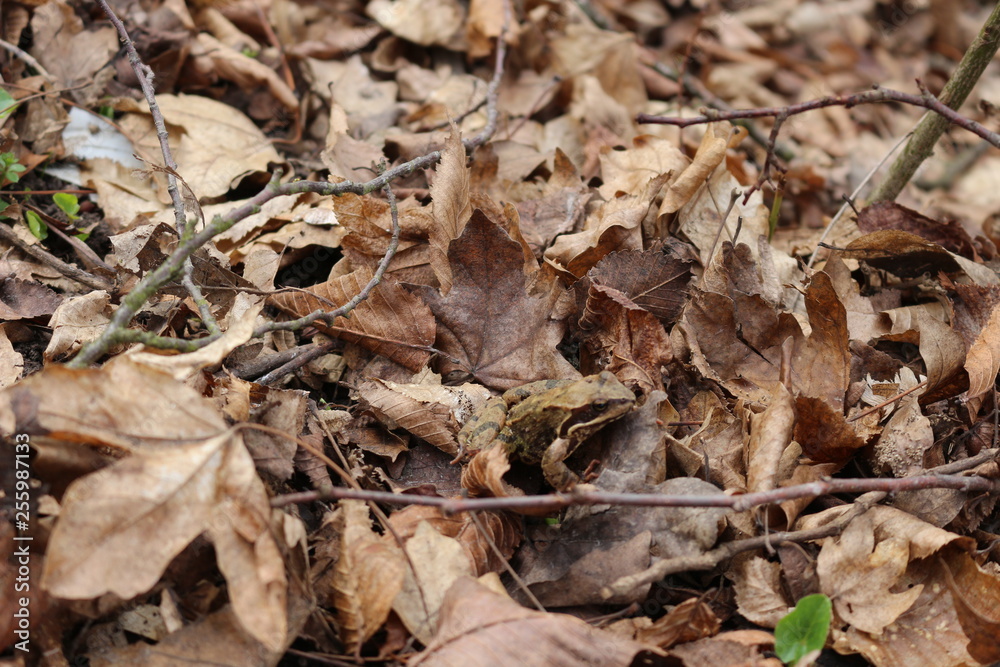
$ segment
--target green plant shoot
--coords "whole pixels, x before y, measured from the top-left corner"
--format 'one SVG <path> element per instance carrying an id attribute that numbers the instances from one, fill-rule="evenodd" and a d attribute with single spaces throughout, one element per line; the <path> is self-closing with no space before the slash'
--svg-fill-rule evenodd
<path id="1" fill-rule="evenodd" d="M 17 156 L 12 152 L 0 153 L 0 180 L 12 183 L 18 182 L 20 178 L 20 174 L 26 170 L 26 167 L 18 162 Z"/>
<path id="2" fill-rule="evenodd" d="M 3 125 L 10 116 L 16 109 L 18 105 L 17 101 L 4 89 L 0 88 L 0 125 Z"/>
<path id="3" fill-rule="evenodd" d="M 794 610 L 779 621 L 775 629 L 775 651 L 779 659 L 786 664 L 795 664 L 808 654 L 822 649 L 828 635 L 832 614 L 832 606 L 829 598 L 821 593 L 804 597 L 799 600 Z"/>
<path id="4" fill-rule="evenodd" d="M 53 201 L 67 216 L 71 221 L 79 219 L 79 212 L 80 208 L 77 196 L 73 194 L 60 192 L 53 194 Z"/>
<path id="5" fill-rule="evenodd" d="M 40 240 L 46 240 L 48 233 L 48 229 L 46 224 L 36 212 L 29 210 L 25 210 L 25 217 L 29 230 L 34 236 Z"/>

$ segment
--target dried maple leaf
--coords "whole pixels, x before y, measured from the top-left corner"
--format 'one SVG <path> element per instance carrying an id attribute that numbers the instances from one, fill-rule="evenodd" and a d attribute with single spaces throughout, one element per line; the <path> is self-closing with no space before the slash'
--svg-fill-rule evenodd
<path id="1" fill-rule="evenodd" d="M 483 214 L 477 212 L 470 219 L 461 237 L 452 242 L 448 255 L 454 282 L 446 295 L 425 285 L 420 292 L 438 320 L 438 347 L 447 355 L 456 359 L 460 368 L 491 389 L 507 389 L 540 379 L 576 377 L 577 373 L 556 349 L 566 325 L 554 310 L 563 293 L 555 284 L 540 285 L 541 296 L 530 295 L 523 269 L 525 261 L 522 246 Z"/>

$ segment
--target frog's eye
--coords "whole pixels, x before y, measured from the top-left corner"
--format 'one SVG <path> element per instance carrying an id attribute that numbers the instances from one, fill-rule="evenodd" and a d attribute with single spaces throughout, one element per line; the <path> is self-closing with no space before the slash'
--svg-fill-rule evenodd
<path id="1" fill-rule="evenodd" d="M 596 401 L 591 404 L 592 409 L 596 412 L 601 413 L 607 410 L 610 404 L 606 401 Z"/>

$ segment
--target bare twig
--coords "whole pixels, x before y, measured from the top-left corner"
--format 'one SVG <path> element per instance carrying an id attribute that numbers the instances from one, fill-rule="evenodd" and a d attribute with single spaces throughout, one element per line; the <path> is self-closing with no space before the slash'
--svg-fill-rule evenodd
<path id="1" fill-rule="evenodd" d="M 394 180 L 437 163 L 441 157 L 441 151 L 434 151 L 385 171 L 369 181 L 358 183 L 347 181 L 336 183 L 317 181 L 297 181 L 280 184 L 280 174 L 273 174 L 271 180 L 260 193 L 224 216 L 218 216 L 199 231 L 187 230 L 174 252 L 160 265 L 145 275 L 125 298 L 100 336 L 83 347 L 79 354 L 66 365 L 80 369 L 95 362 L 114 345 L 133 338 L 127 331 L 127 326 L 142 307 L 162 286 L 181 275 L 190 256 L 212 238 L 258 210 L 265 203 L 278 196 L 307 193 L 333 196 L 349 193 L 365 195 L 383 188 Z M 498 117 L 497 98 L 506 56 L 506 31 L 511 19 L 509 3 L 505 3 L 505 24 L 498 39 L 494 74 L 487 91 L 487 124 L 477 135 L 463 142 L 467 149 L 472 150 L 484 144 L 496 131 Z M 312 313 L 313 320 L 300 319 L 301 327 L 318 319 L 327 313 Z M 287 328 L 290 323 L 284 323 L 270 330 Z M 106 7 L 105 0 L 98 0 Z M 135 53 L 133 46 L 129 54 Z M 116 19 L 116 26 L 122 23 Z"/>
<path id="2" fill-rule="evenodd" d="M 831 106 L 842 106 L 849 108 L 863 104 L 897 102 L 925 108 L 938 114 L 951 123 L 959 126 L 979 136 L 1000 149 L 1000 134 L 993 132 L 977 122 L 958 113 L 944 104 L 928 92 L 917 95 L 875 86 L 872 90 L 850 95 L 828 96 L 783 107 L 771 107 L 726 111 L 719 111 L 705 108 L 701 110 L 701 115 L 689 118 L 669 117 L 641 114 L 637 115 L 637 123 L 663 124 L 684 127 L 720 121 L 731 121 L 743 119 L 788 117 Z"/>
<path id="3" fill-rule="evenodd" d="M 65 262 L 55 257 L 39 246 L 30 245 L 24 242 L 6 225 L 0 223 L 0 239 L 12 245 L 33 258 L 55 269 L 65 276 L 94 290 L 113 291 L 113 285 L 102 278 L 87 272 L 71 264 Z"/>
<path id="4" fill-rule="evenodd" d="M 699 98 L 708 106 L 721 111 L 730 111 L 734 108 L 712 93 L 693 77 L 683 76 L 660 62 L 653 62 L 647 66 L 659 74 L 682 85 L 685 93 L 690 96 Z M 769 143 L 768 135 L 763 132 L 757 125 L 746 120 L 733 120 L 734 124 L 744 127 L 748 131 L 750 138 L 762 147 L 768 147 Z M 784 161 L 790 161 L 795 157 L 795 153 L 789 147 L 782 145 L 775 145 L 774 150 L 775 154 Z"/>
<path id="5" fill-rule="evenodd" d="M 927 379 L 908 389 L 898 394 L 851 417 L 845 420 L 848 422 L 852 422 L 878 411 L 887 406 L 903 398 L 913 392 L 923 387 L 927 384 Z"/>
<path id="6" fill-rule="evenodd" d="M 939 104 L 944 108 L 959 109 L 996 53 L 1000 44 L 1000 3 L 997 3 L 941 92 Z M 908 144 L 890 168 L 889 173 L 873 194 L 872 201 L 893 201 L 912 176 L 918 167 L 930 156 L 937 141 L 948 127 L 949 122 L 955 122 L 936 109 L 927 107 L 939 114 L 925 116 L 915 130 Z"/>
<path id="7" fill-rule="evenodd" d="M 773 532 L 754 537 L 725 543 L 712 550 L 692 556 L 682 556 L 661 560 L 644 571 L 618 579 L 602 589 L 601 593 L 606 598 L 629 592 L 640 586 L 652 583 L 672 574 L 683 572 L 709 570 L 738 554 L 765 548 L 772 549 L 775 545 L 807 542 L 838 534 L 854 519 L 880 500 L 886 494 L 873 492 L 859 498 L 854 506 L 828 524 L 815 528 L 796 531 Z"/>
<path id="8" fill-rule="evenodd" d="M 310 362 L 326 354 L 335 347 L 337 341 L 329 341 L 325 343 L 313 345 L 304 350 L 293 348 L 296 353 L 290 357 L 287 361 L 276 368 L 257 378 L 256 383 L 262 385 L 270 385 L 301 368 Z"/>
<path id="9" fill-rule="evenodd" d="M 170 170 L 176 171 L 177 165 L 173 158 L 164 119 L 156 101 L 152 83 L 153 71 L 142 62 L 124 25 L 105 0 L 97 0 L 99 5 L 116 29 L 129 57 L 130 62 L 150 109 L 165 164 Z M 167 173 L 168 190 L 174 208 L 177 232 L 183 237 L 186 223 L 183 203 L 174 174 Z"/>
<path id="10" fill-rule="evenodd" d="M 300 329 L 319 320 L 331 323 L 339 317 L 345 316 L 365 300 L 380 283 L 387 269 L 397 250 L 401 230 L 399 225 L 396 199 L 390 185 L 386 183 L 383 188 L 389 201 L 392 226 L 392 234 L 386 251 L 379 263 L 373 276 L 361 291 L 345 304 L 331 311 L 320 309 L 303 317 L 287 322 L 270 322 L 259 327 L 255 331 L 254 336 L 261 336 L 269 332 L 284 330 L 291 331 Z M 278 377 L 271 377 L 269 381 L 275 381 Z M 274 376 L 277 371 L 268 375 Z M 285 366 L 293 366 L 291 362 Z M 294 366 L 289 372 L 294 371 Z"/>
<path id="11" fill-rule="evenodd" d="M 41 75 L 51 83 L 56 83 L 56 79 L 32 56 L 15 45 L 4 40 L 0 39 L 0 47 L 14 55 L 33 68 Z"/>
<path id="12" fill-rule="evenodd" d="M 901 478 L 889 478 L 829 479 L 766 491 L 739 495 L 714 494 L 708 495 L 643 494 L 591 492 L 498 498 L 457 499 L 371 491 L 358 492 L 351 489 L 338 488 L 277 496 L 272 501 L 272 506 L 279 507 L 297 503 L 346 498 L 363 499 L 397 505 L 424 505 L 440 507 L 444 513 L 487 510 L 535 510 L 556 511 L 570 506 L 603 504 L 623 506 L 668 507 L 722 507 L 742 511 L 764 505 L 776 504 L 799 498 L 814 498 L 834 493 L 860 493 L 872 491 L 881 491 L 889 493 L 937 488 L 949 488 L 967 491 L 981 491 L 992 494 L 1000 493 L 1000 480 L 952 475 L 924 475 Z"/>
<path id="13" fill-rule="evenodd" d="M 185 205 L 178 184 L 177 165 L 172 155 L 164 118 L 156 100 L 152 82 L 154 76 L 152 70 L 142 62 L 130 38 L 124 25 L 105 0 L 98 0 L 98 3 L 116 28 L 129 56 L 129 60 L 148 104 L 157 135 L 164 161 L 167 186 L 174 212 L 176 229 L 181 238 L 188 236 Z M 218 324 L 211 312 L 210 306 L 199 288 L 193 281 L 193 265 L 188 256 L 183 265 L 181 282 L 188 291 L 197 307 L 202 320 L 213 338 L 221 333 Z"/>

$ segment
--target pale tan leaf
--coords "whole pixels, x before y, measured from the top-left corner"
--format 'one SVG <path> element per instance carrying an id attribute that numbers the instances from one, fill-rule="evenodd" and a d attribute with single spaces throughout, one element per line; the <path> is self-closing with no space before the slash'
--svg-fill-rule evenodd
<path id="1" fill-rule="evenodd" d="M 781 563 L 771 562 L 756 556 L 742 562 L 730 575 L 734 580 L 734 586 L 739 614 L 752 622 L 768 628 L 774 628 L 779 620 L 790 612 L 791 608 L 782 590 Z"/>
<path id="2" fill-rule="evenodd" d="M 451 287 L 452 277 L 450 266 L 448 262 L 448 249 L 452 241 L 461 235 L 472 213 L 469 197 L 469 171 L 466 165 L 466 156 L 465 149 L 457 128 L 453 128 L 442 152 L 442 158 L 430 191 L 433 202 L 433 213 L 435 224 L 430 230 L 429 241 L 431 252 L 431 265 L 440 284 L 442 293 L 447 294 Z"/>
<path id="3" fill-rule="evenodd" d="M 476 577 L 491 572 L 502 571 L 503 563 L 500 558 L 507 560 L 512 556 L 516 547 L 522 541 L 523 521 L 509 513 L 484 511 L 476 513 L 475 519 L 468 513 L 444 515 L 437 507 L 412 505 L 393 513 L 390 517 L 390 523 L 401 540 L 408 540 L 422 523 L 430 524 L 441 535 L 454 538 L 461 544 Z"/>
<path id="4" fill-rule="evenodd" d="M 747 485 L 749 492 L 768 491 L 775 488 L 781 480 L 778 476 L 779 461 L 791 441 L 795 415 L 794 405 L 790 392 L 781 384 L 777 384 L 765 411 L 750 417 L 750 437 L 747 447 L 748 466 Z"/>
<path id="5" fill-rule="evenodd" d="M 667 189 L 659 210 L 659 216 L 675 213 L 689 201 L 697 190 L 703 186 L 705 181 L 720 164 L 725 157 L 732 131 L 729 123 L 714 123 L 707 126 L 700 145 L 691 164 L 678 174 Z"/>
<path id="6" fill-rule="evenodd" d="M 969 381 L 970 385 L 967 394 L 967 400 L 980 396 L 993 387 L 1000 365 L 1000 307 L 994 306 L 990 314 L 988 321 L 979 333 L 967 353 L 964 366 L 969 375 Z"/>
<path id="7" fill-rule="evenodd" d="M 382 540 L 373 532 L 367 504 L 361 501 L 345 500 L 341 502 L 342 539 L 340 556 L 335 567 L 332 596 L 340 628 L 341 639 L 354 651 L 381 627 L 388 615 L 393 601 L 403 584 L 405 560 L 395 543 Z"/>
<path id="8" fill-rule="evenodd" d="M 439 610 L 446 594 L 456 580 L 470 576 L 473 570 L 470 562 L 462 546 L 456 539 L 442 535 L 429 522 L 421 522 L 405 546 L 412 568 L 407 568 L 402 589 L 393 602 L 393 609 L 413 635 L 425 644 L 430 642 L 437 630 L 439 621 Z"/>
<path id="9" fill-rule="evenodd" d="M 208 531 L 217 544 L 220 567 L 232 586 L 234 610 L 248 631 L 273 651 L 285 646 L 287 630 L 285 612 L 286 580 L 281 555 L 268 526 L 271 514 L 266 492 L 238 435 L 228 432 L 200 442 L 147 446 L 113 465 L 79 479 L 71 485 L 64 496 L 61 514 L 51 537 L 41 583 L 54 596 L 70 599 L 93 599 L 110 592 L 126 600 L 151 589 L 174 557 L 202 532 Z"/>
<path id="10" fill-rule="evenodd" d="M 817 571 L 820 581 L 821 591 L 832 599 L 837 616 L 845 622 L 862 631 L 877 635 L 911 607 L 921 592 L 923 586 L 916 586 L 900 592 L 894 592 L 909 563 L 909 547 L 903 538 L 895 536 L 877 540 L 871 516 L 867 513 L 853 520 L 839 538 L 830 538 L 825 542 L 817 560 Z"/>

